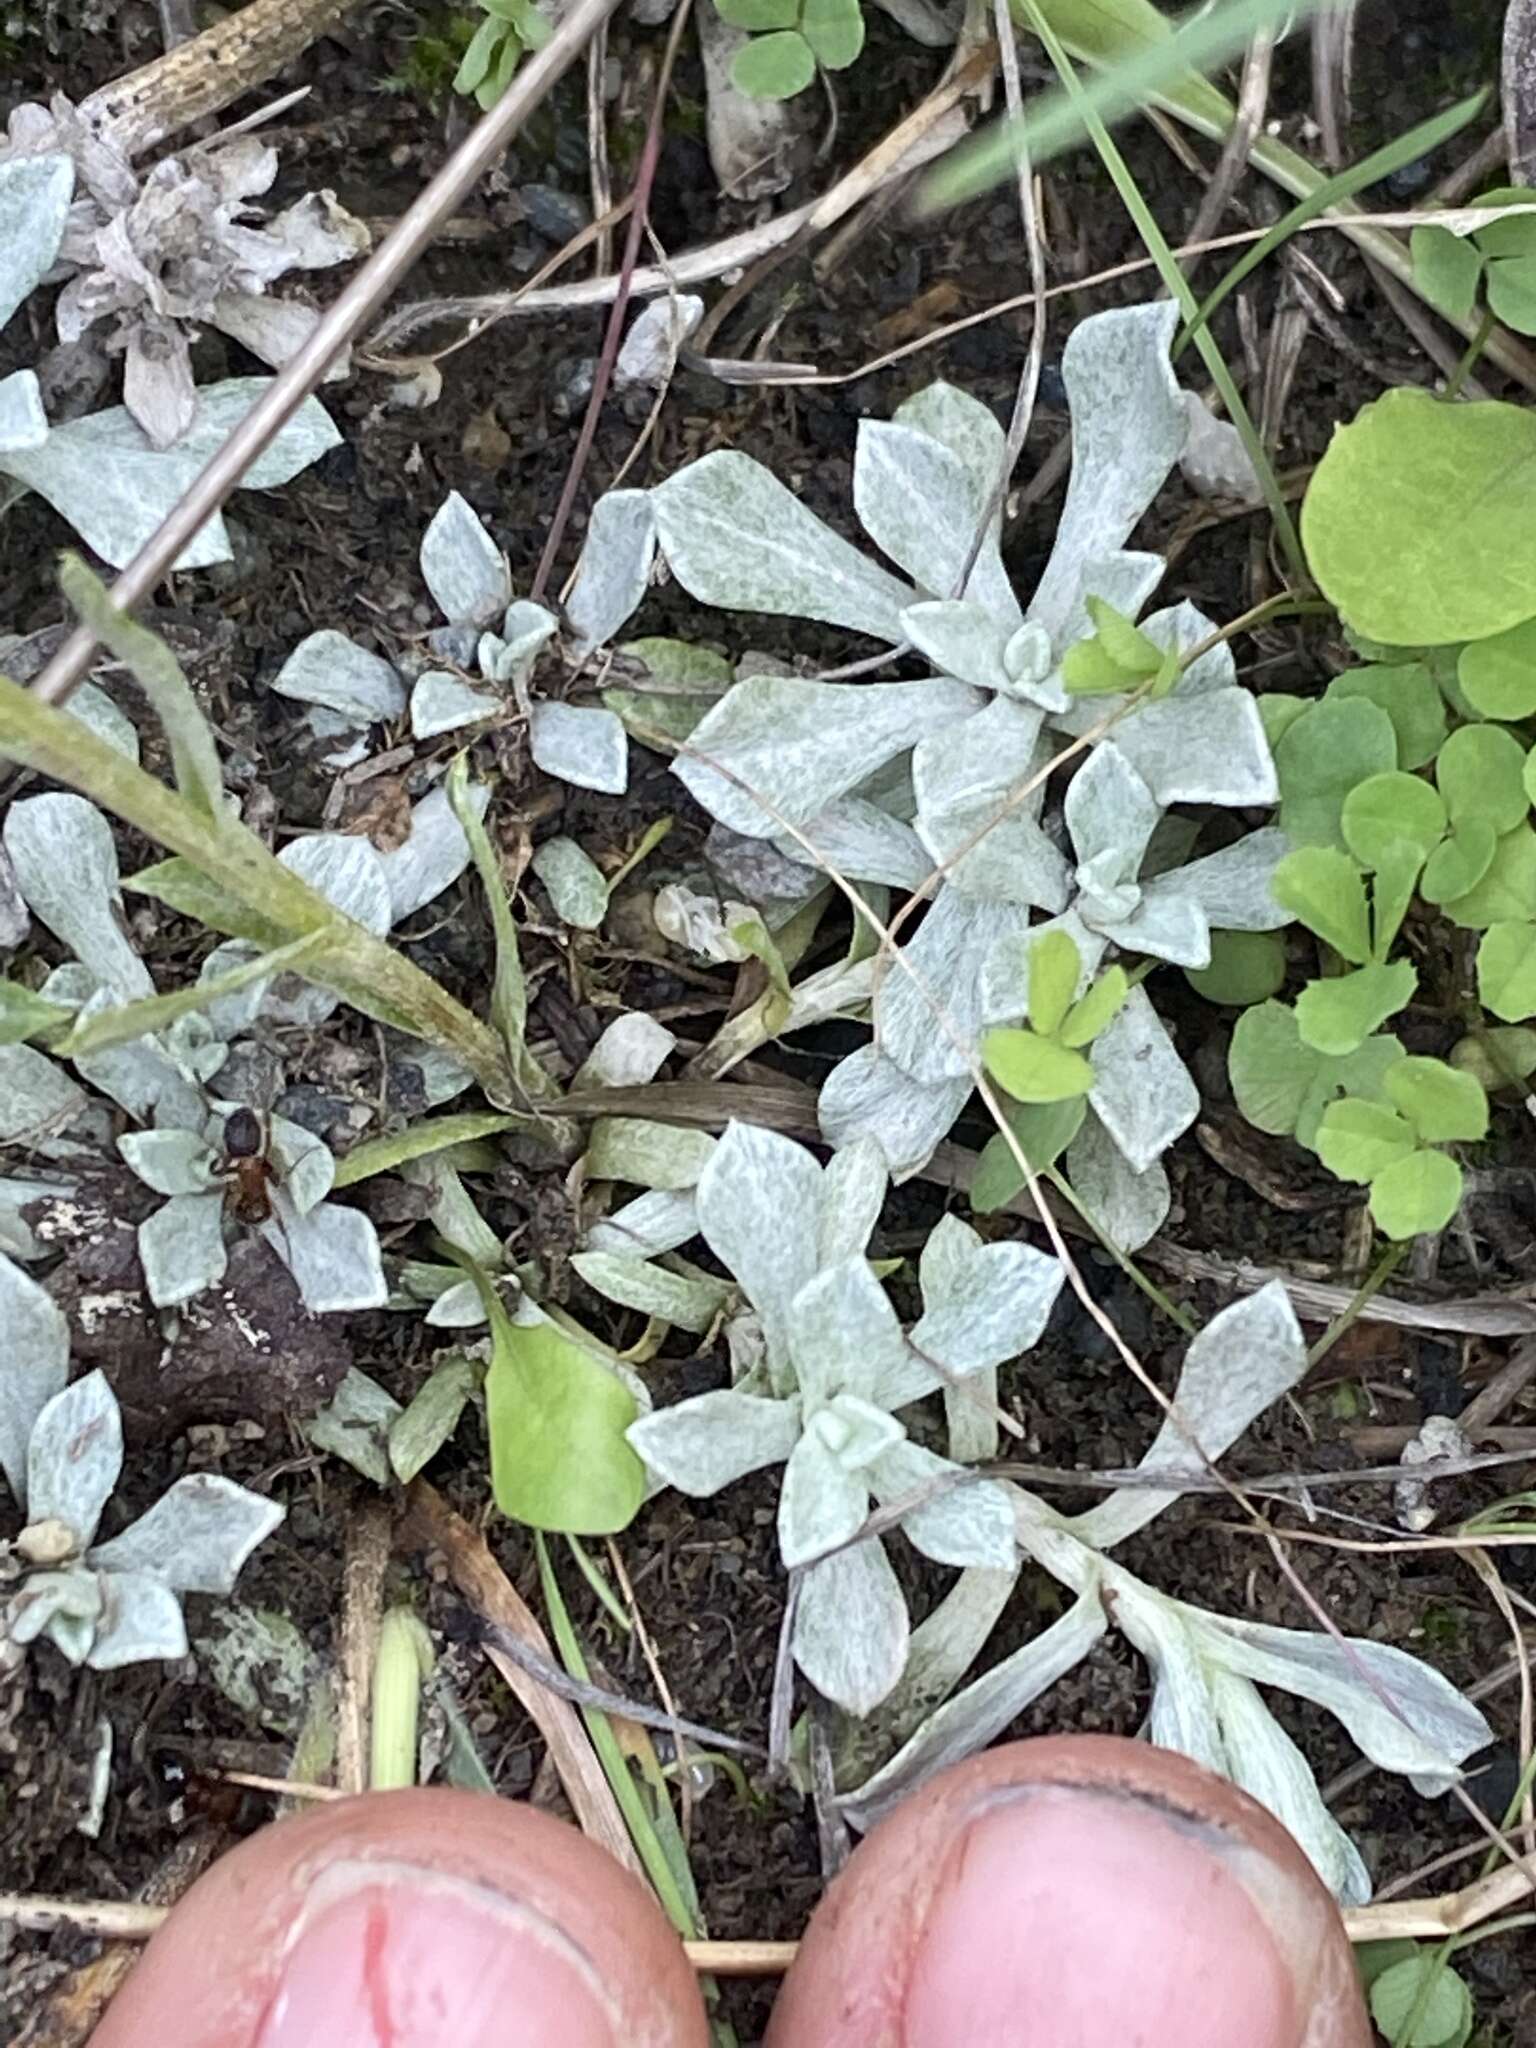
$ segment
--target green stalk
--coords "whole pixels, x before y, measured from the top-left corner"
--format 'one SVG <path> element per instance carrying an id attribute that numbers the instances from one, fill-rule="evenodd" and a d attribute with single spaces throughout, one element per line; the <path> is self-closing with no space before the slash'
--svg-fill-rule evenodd
<path id="1" fill-rule="evenodd" d="M 1198 1333 L 1199 1325 L 1196 1319 L 1169 1297 L 1099 1223 L 1058 1168 L 1053 1165 L 1044 1169 L 1044 1176 L 1094 1234 L 1100 1243 L 1130 1280 L 1144 1293 L 1151 1302 L 1188 1336 L 1192 1337 Z"/>
<path id="2" fill-rule="evenodd" d="M 375 1791 L 410 1788 L 417 1783 L 420 1693 L 433 1668 L 434 1655 L 429 1634 L 412 1609 L 400 1605 L 383 1617 L 376 1651 L 372 1686 L 370 1788 Z"/>
<path id="3" fill-rule="evenodd" d="M 1307 1361 L 1309 1370 L 1317 1365 L 1349 1330 L 1405 1257 L 1409 1246 L 1408 1239 L 1390 1244 L 1347 1304 L 1309 1351 Z"/>

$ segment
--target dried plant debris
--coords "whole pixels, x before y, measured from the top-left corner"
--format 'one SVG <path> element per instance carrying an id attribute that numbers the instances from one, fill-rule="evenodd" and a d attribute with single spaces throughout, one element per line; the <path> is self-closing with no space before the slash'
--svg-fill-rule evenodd
<path id="1" fill-rule="evenodd" d="M 85 343 L 109 356 L 122 355 L 125 406 L 154 449 L 168 448 L 188 433 L 197 412 L 189 346 L 203 326 L 220 330 L 278 368 L 304 343 L 319 316 L 314 307 L 268 295 L 273 284 L 290 273 L 330 268 L 367 253 L 369 232 L 327 192 L 311 194 L 264 220 L 254 202 L 271 189 L 278 171 L 277 150 L 249 133 L 193 145 L 140 173 L 60 95 L 47 108 L 29 104 L 12 110 L 0 164 L 68 160 L 74 165 L 74 193 L 60 241 L 42 281 L 63 284 L 54 315 L 59 340 L 67 349 Z"/>
<path id="2" fill-rule="evenodd" d="M 283 1520 L 283 1508 L 216 1474 L 191 1474 L 175 1482 L 155 1505 L 115 1536 L 97 1543 L 99 1522 L 117 1484 L 123 1461 L 121 1420 L 115 1396 L 100 1370 L 69 1383 L 69 1338 L 63 1315 L 42 1289 L 10 1260 L 0 1257 L 0 1310 L 11 1349 L 0 1396 L 0 1466 L 22 1519 L 18 1533 L 0 1546 L 0 1571 L 10 1583 L 0 1624 L 0 1660 L 15 1657 L 44 1635 L 72 1662 L 108 1671 L 130 1663 L 181 1658 L 188 1648 L 180 1597 L 188 1591 L 228 1596 L 247 1557 Z"/>

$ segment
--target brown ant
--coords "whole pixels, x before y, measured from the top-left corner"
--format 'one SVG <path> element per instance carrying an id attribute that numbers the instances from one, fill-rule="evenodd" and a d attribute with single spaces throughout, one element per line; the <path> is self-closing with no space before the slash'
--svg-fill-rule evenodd
<path id="1" fill-rule="evenodd" d="M 225 1208 L 234 1219 L 249 1225 L 258 1225 L 272 1218 L 271 1189 L 279 1179 L 270 1156 L 271 1130 L 258 1113 L 246 1105 L 231 1110 L 222 1129 L 223 1154 L 218 1173 L 226 1185 Z"/>

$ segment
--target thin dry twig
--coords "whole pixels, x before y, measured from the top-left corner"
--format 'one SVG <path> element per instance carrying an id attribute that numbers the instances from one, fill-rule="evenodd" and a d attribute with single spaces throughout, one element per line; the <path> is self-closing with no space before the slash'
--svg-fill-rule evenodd
<path id="1" fill-rule="evenodd" d="M 1343 165 L 1342 129 L 1351 117 L 1352 62 L 1355 0 L 1322 10 L 1313 19 L 1311 33 L 1314 117 L 1318 125 L 1322 156 L 1329 169 L 1336 171 Z"/>
<path id="2" fill-rule="evenodd" d="M 1253 143 L 1263 124 L 1270 90 L 1276 36 L 1273 27 L 1258 30 L 1250 41 L 1243 68 L 1236 117 L 1203 194 L 1185 241 L 1200 244 L 1214 232 L 1246 169 Z M 1185 261 L 1185 276 L 1192 276 L 1200 260 L 1196 257 Z"/>
<path id="3" fill-rule="evenodd" d="M 383 1501 L 368 1500 L 354 1511 L 347 1528 L 337 1666 L 337 1723 L 336 1778 L 342 1793 L 360 1793 L 368 1787 L 372 1684 L 382 1612 L 384 1576 L 390 1552 L 390 1514 Z"/>

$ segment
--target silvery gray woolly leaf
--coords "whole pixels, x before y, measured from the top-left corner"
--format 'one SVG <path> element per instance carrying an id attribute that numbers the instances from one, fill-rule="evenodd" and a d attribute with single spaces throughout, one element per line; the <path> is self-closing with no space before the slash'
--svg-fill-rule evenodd
<path id="1" fill-rule="evenodd" d="M 588 1285 L 607 1299 L 695 1334 L 707 1332 L 718 1319 L 732 1291 L 728 1283 L 708 1278 L 690 1278 L 653 1263 L 647 1258 L 627 1254 L 589 1251 L 573 1254 L 569 1263 Z"/>
<path id="2" fill-rule="evenodd" d="M 210 1148 L 198 1132 L 181 1129 L 159 1129 L 124 1133 L 117 1140 L 118 1150 L 134 1174 L 155 1192 L 169 1196 L 205 1195 L 215 1184 L 216 1161 Z"/>
<path id="3" fill-rule="evenodd" d="M 115 1537 L 91 1549 L 87 1561 L 92 1567 L 109 1573 L 150 1573 L 173 1591 L 229 1595 L 248 1556 L 283 1521 L 285 1509 L 217 1474 L 203 1472 L 182 1476 L 146 1512 Z"/>
<path id="4" fill-rule="evenodd" d="M 1040 736 L 1042 713 L 1035 707 L 997 696 L 987 708 L 955 730 L 923 741 L 912 757 L 917 806 L 916 830 L 936 864 L 944 864 L 948 891 L 988 901 L 1061 911 L 1068 901 L 1070 871 L 1066 861 L 1037 822 L 1052 748 Z"/>
<path id="5" fill-rule="evenodd" d="M 1241 687 L 1187 695 L 1177 690 L 1169 697 L 1140 706 L 1116 726 L 1116 743 L 1144 779 L 1160 804 L 1209 803 L 1233 807 L 1271 805 L 1278 801 L 1278 781 L 1255 698 Z"/>
<path id="6" fill-rule="evenodd" d="M 335 1178 L 335 1160 L 328 1147 L 318 1136 L 290 1120 L 273 1114 L 269 1121 L 270 1149 L 271 1160 L 280 1177 L 285 1197 L 299 1215 L 304 1215 L 329 1194 Z"/>
<path id="7" fill-rule="evenodd" d="M 1092 1061 L 1096 1082 L 1088 1098 L 1103 1127 L 1136 1172 L 1144 1172 L 1192 1122 L 1199 1112 L 1199 1093 L 1143 988 L 1133 988 L 1123 1008 L 1094 1042 Z"/>
<path id="8" fill-rule="evenodd" d="M 326 707 L 363 725 L 397 718 L 405 708 L 405 692 L 392 665 L 333 629 L 322 629 L 306 636 L 286 659 L 270 687 L 288 697 Z"/>
<path id="9" fill-rule="evenodd" d="M 993 944 L 983 971 L 981 1022 L 985 1025 L 1018 1022 L 1027 1012 L 1031 950 L 1041 936 L 1058 928 L 1066 931 L 1079 951 L 1079 976 L 1073 996 L 1082 995 L 1096 974 L 1108 946 L 1102 935 L 1086 927 L 1076 909 L 1070 908 L 1060 916 L 1009 931 Z"/>
<path id="10" fill-rule="evenodd" d="M 741 681 L 708 712 L 673 765 L 673 771 L 711 815 L 734 830 L 753 837 L 774 837 L 787 825 L 802 827 L 928 734 L 948 731 L 984 702 L 977 692 L 944 677 L 919 683 L 839 684 L 759 674 Z"/>
<path id="11" fill-rule="evenodd" d="M 571 1089 L 644 1085 L 652 1081 L 677 1044 L 676 1035 L 644 1011 L 634 1011 L 617 1016 L 604 1029 L 589 1055 L 572 1078 Z"/>
<path id="12" fill-rule="evenodd" d="M 593 506 L 574 584 L 565 602 L 566 618 L 573 629 L 577 654 L 607 643 L 631 617 L 646 593 L 656 550 L 656 523 L 649 490 L 613 490 L 602 495 Z"/>
<path id="13" fill-rule="evenodd" d="M 646 305 L 633 322 L 618 353 L 613 372 L 613 387 L 620 390 L 636 384 L 655 389 L 665 385 L 675 367 L 678 351 L 704 317 L 704 300 L 694 295 L 670 293 Z"/>
<path id="14" fill-rule="evenodd" d="M 837 1148 L 859 1137 L 872 1137 L 886 1156 L 893 1182 L 899 1184 L 921 1171 L 955 1123 L 974 1086 L 968 1074 L 928 1086 L 919 1083 L 871 1044 L 860 1047 L 837 1064 L 824 1082 L 817 1104 L 818 1123 L 827 1142 Z"/>
<path id="15" fill-rule="evenodd" d="M 1219 1311 L 1191 1341 L 1172 1397 L 1185 1429 L 1166 1416 L 1155 1439 L 1137 1467 L 1144 1476 L 1165 1467 L 1184 1473 L 1203 1471 L 1200 1454 L 1212 1462 L 1220 1458 L 1261 1414 L 1299 1383 L 1307 1370 L 1307 1347 L 1284 1285 L 1274 1280 L 1254 1294 Z M 1100 1550 L 1107 1549 L 1152 1521 L 1180 1495 L 1176 1485 L 1166 1492 L 1129 1488 L 1112 1495 L 1072 1522 L 1073 1533 Z"/>
<path id="16" fill-rule="evenodd" d="M 609 907 L 609 885 L 607 877 L 577 842 L 562 834 L 542 843 L 532 855 L 531 867 L 549 894 L 552 908 L 563 923 L 579 930 L 594 931 L 601 927 Z"/>
<path id="17" fill-rule="evenodd" d="M 749 1473 L 787 1461 L 800 1437 L 800 1403 L 796 1400 L 767 1399 L 730 1390 L 717 1390 L 640 1417 L 625 1434 L 648 1468 L 664 1482 L 694 1497 L 709 1497 Z"/>
<path id="18" fill-rule="evenodd" d="M 377 856 L 388 891 L 390 924 L 394 926 L 435 900 L 465 872 L 470 860 L 468 841 L 449 801 L 446 789 L 440 785 L 413 807 L 408 835 L 399 846 Z M 470 782 L 465 795 L 476 814 L 483 818 L 490 802 L 490 789 L 484 782 Z"/>
<path id="19" fill-rule="evenodd" d="M 762 1321 L 771 1360 L 777 1363 L 788 1354 L 791 1304 L 817 1271 L 821 1168 L 808 1150 L 781 1134 L 733 1120 L 728 1124 L 699 1176 L 696 1197 L 701 1235 L 740 1285 Z"/>
<path id="20" fill-rule="evenodd" d="M 1063 350 L 1062 370 L 1071 416 L 1073 458 L 1070 483 L 1049 562 L 1029 608 L 1029 618 L 1045 625 L 1058 649 L 1070 643 L 1083 621 L 1081 602 L 1085 569 L 1119 551 L 1168 476 L 1186 441 L 1187 423 L 1182 396 L 1169 363 L 1169 348 L 1179 316 L 1169 300 L 1109 310 L 1078 324 Z"/>
<path id="21" fill-rule="evenodd" d="M 899 1679 L 907 1655 L 910 1627 L 904 1596 L 880 1540 L 868 1539 L 808 1567 L 802 1579 L 792 1632 L 793 1657 L 803 1674 L 822 1695 L 851 1714 L 866 1715 L 886 1697 Z"/>
<path id="22" fill-rule="evenodd" d="M 925 1086 L 968 1078 L 976 1062 L 983 1017 L 984 980 L 988 961 L 1001 942 L 1028 928 L 1029 910 L 1021 904 L 980 900 L 944 887 L 914 935 L 888 963 L 875 1010 L 883 1053 Z"/>
<path id="23" fill-rule="evenodd" d="M 894 418 L 897 425 L 920 432 L 943 444 L 960 461 L 978 492 L 988 498 L 1002 479 L 1007 440 L 1001 424 L 986 404 L 959 387 L 941 380 L 927 386 L 897 407 Z"/>
<path id="24" fill-rule="evenodd" d="M 1248 449 L 1230 420 L 1218 419 L 1198 392 L 1185 390 L 1183 396 L 1190 431 L 1178 463 L 1185 480 L 1199 496 L 1254 506 L 1263 504 L 1264 491 Z"/>
<path id="25" fill-rule="evenodd" d="M 154 1121 L 168 1128 L 191 1128 L 200 1124 L 205 1107 L 201 1088 L 172 1055 L 164 1039 L 149 1037 L 75 1056 L 75 1071 L 94 1089 L 107 1096 L 140 1122 Z M 103 989 L 80 1009 L 82 1018 L 115 1007 L 115 999 Z"/>
<path id="26" fill-rule="evenodd" d="M 11 805 L 4 825 L 4 840 L 22 894 L 33 913 L 120 1002 L 154 994 L 154 982 L 124 933 L 117 856 L 109 822 L 97 807 L 81 796 L 60 792 L 25 798 Z"/>
<path id="27" fill-rule="evenodd" d="M 434 1328 L 478 1328 L 486 1322 L 485 1306 L 476 1283 L 470 1279 L 463 1279 L 448 1285 L 433 1301 L 424 1318 L 427 1325 Z"/>
<path id="28" fill-rule="evenodd" d="M 156 450 L 124 406 L 57 424 L 40 448 L 0 455 L 0 466 L 49 501 L 93 551 L 119 569 L 132 558 L 272 381 L 261 377 L 232 379 L 199 389 L 195 424 L 171 449 Z M 308 398 L 242 478 L 243 489 L 269 489 L 286 482 L 337 444 L 341 437 L 317 399 Z M 173 566 L 185 569 L 230 560 L 230 548 L 222 519 L 216 516 L 206 523 Z"/>
<path id="29" fill-rule="evenodd" d="M 765 467 L 736 451 L 716 451 L 682 469 L 651 492 L 662 550 L 679 582 L 695 599 L 728 609 L 812 619 L 858 631 L 893 645 L 901 641 L 900 610 L 919 594 L 879 568 L 806 509 Z"/>
<path id="30" fill-rule="evenodd" d="M 675 1249 L 698 1234 L 697 1212 L 692 1188 L 675 1190 L 653 1190 L 639 1196 L 592 1225 L 586 1236 L 585 1245 L 587 1250 L 647 1257 Z"/>
<path id="31" fill-rule="evenodd" d="M 787 1570 L 807 1564 L 850 1542 L 862 1526 L 868 1511 L 869 1491 L 862 1472 L 850 1472 L 812 1423 L 798 1439 L 787 1461 L 778 1505 L 777 1526 L 780 1555 Z"/>
<path id="32" fill-rule="evenodd" d="M 1163 811 L 1146 783 L 1111 737 L 1095 745 L 1068 784 L 1063 808 L 1076 859 L 1080 866 L 1110 851 L 1117 857 L 1121 875 L 1132 882 L 1139 875 L 1147 844 Z"/>
<path id="33" fill-rule="evenodd" d="M 403 1411 L 401 1406 L 381 1385 L 355 1367 L 349 1367 L 331 1401 L 302 1426 L 312 1445 L 339 1457 L 379 1487 L 391 1484 L 392 1470 L 388 1453 L 388 1432 Z"/>
<path id="34" fill-rule="evenodd" d="M 1005 626 L 976 602 L 939 597 L 908 606 L 901 616 L 902 628 L 915 647 L 941 672 L 980 689 L 1004 693 L 1011 682 L 1003 661 L 1003 650 L 1010 636 Z"/>
<path id="35" fill-rule="evenodd" d="M 27 1450 L 26 1510 L 32 1523 L 58 1519 L 72 1532 L 79 1552 L 91 1543 L 102 1512 L 116 1484 L 122 1467 L 122 1430 L 118 1403 L 104 1374 L 97 1369 L 51 1397 L 36 1416 Z"/>
<path id="36" fill-rule="evenodd" d="M 494 693 L 473 687 L 456 674 L 442 670 L 429 670 L 419 676 L 413 686 L 410 699 L 410 722 L 413 737 L 421 741 L 499 715 L 506 707 L 504 701 Z"/>
<path id="37" fill-rule="evenodd" d="M 609 794 L 623 794 L 628 784 L 627 735 L 619 715 L 605 708 L 577 706 L 560 702 L 540 702 L 533 707 L 529 725 L 530 749 L 533 759 L 544 772 L 574 786 Z"/>
<path id="38" fill-rule="evenodd" d="M 694 1190 L 717 1149 L 717 1141 L 705 1132 L 639 1118 L 605 1117 L 595 1120 L 589 1138 L 586 1163 L 587 1178 L 627 1181 L 641 1187 L 662 1190 Z"/>
<path id="39" fill-rule="evenodd" d="M 1290 923 L 1290 915 L 1278 903 L 1271 888 L 1275 869 L 1289 850 L 1288 834 L 1275 826 L 1248 833 L 1229 846 L 1143 884 L 1144 904 L 1149 907 L 1175 894 L 1196 904 L 1209 925 L 1222 930 L 1271 931 Z"/>
<path id="40" fill-rule="evenodd" d="M 805 824 L 798 838 L 785 834 L 774 843 L 780 852 L 801 863 L 817 860 L 825 871 L 848 879 L 911 890 L 921 889 L 935 865 L 912 829 L 876 805 L 858 797 L 846 796 L 833 802 Z M 822 886 L 825 877 L 814 868 L 801 866 L 802 887 L 807 890 Z M 754 891 L 752 900 L 762 902 L 762 897 Z M 743 841 L 747 845 L 762 845 L 761 841 Z"/>
<path id="41" fill-rule="evenodd" d="M 374 1225 L 361 1211 L 337 1203 L 322 1202 L 301 1217 L 279 1191 L 274 1198 L 274 1215 L 260 1226 L 261 1232 L 289 1270 L 306 1308 L 313 1313 L 348 1312 L 385 1306 L 389 1293 Z"/>
<path id="42" fill-rule="evenodd" d="M 214 1685 L 252 1724 L 291 1742 L 307 1721 L 317 1688 L 327 1681 L 326 1661 L 297 1624 L 280 1613 L 232 1602 L 215 1609 L 192 1643 Z"/>
<path id="43" fill-rule="evenodd" d="M 512 583 L 505 559 L 476 513 L 458 492 L 450 492 L 426 529 L 420 548 L 420 564 L 425 582 L 440 612 L 453 625 L 487 626 L 502 613 L 512 598 Z"/>
<path id="44" fill-rule="evenodd" d="M 46 1633 L 72 1665 L 81 1665 L 87 1655 L 103 1605 L 102 1587 L 96 1576 L 77 1565 L 58 1571 L 32 1571 L 4 1610 L 5 1632 L 13 1643 L 24 1647 Z"/>
<path id="45" fill-rule="evenodd" d="M 905 1360 L 906 1346 L 895 1311 L 862 1251 L 816 1273 L 790 1297 L 783 1323 L 797 1384 L 808 1405 L 824 1402 L 841 1392 L 872 1400 L 880 1383 Z M 749 1285 L 746 1292 L 761 1312 L 763 1302 Z M 700 1186 L 701 1216 L 704 1212 L 704 1186 Z"/>
<path id="46" fill-rule="evenodd" d="M 958 588 L 996 481 L 983 481 L 945 444 L 911 424 L 864 419 L 859 424 L 853 475 L 854 507 L 861 524 L 880 548 L 910 576 L 921 592 L 941 598 L 961 594 L 993 616 L 1006 636 L 1022 621 L 1022 614 L 1002 565 L 996 535 L 1000 506 L 961 592 Z"/>
<path id="47" fill-rule="evenodd" d="M 1067 1150 L 1064 1163 L 1068 1181 L 1099 1229 L 1124 1251 L 1135 1251 L 1151 1239 L 1166 1221 L 1172 1199 L 1167 1174 L 1159 1159 L 1137 1173 L 1091 1110 Z"/>
<path id="48" fill-rule="evenodd" d="M 1345 1906 L 1368 1903 L 1374 1886 L 1356 1846 L 1329 1812 L 1304 1756 L 1268 1710 L 1252 1683 L 1218 1667 L 1206 1674 L 1224 1737 L 1228 1776 L 1275 1815 L 1304 1850 L 1333 1895 Z"/>
<path id="49" fill-rule="evenodd" d="M 326 833 L 298 837 L 282 849 L 279 860 L 342 912 L 376 936 L 384 936 L 392 921 L 391 895 L 379 853 L 367 839 L 352 834 Z"/>
<path id="50" fill-rule="evenodd" d="M 1199 905 L 1170 886 L 1155 895 L 1146 894 L 1127 917 L 1094 916 L 1086 896 L 1078 899 L 1079 910 L 1118 948 L 1190 968 L 1208 967 L 1211 955 L 1209 921 Z"/>
<path id="51" fill-rule="evenodd" d="M 221 1191 L 208 1194 L 173 1196 L 137 1227 L 137 1248 L 150 1300 L 158 1307 L 174 1307 L 188 1301 L 222 1278 L 228 1262 L 224 1236 L 224 1203 Z"/>
<path id="52" fill-rule="evenodd" d="M 837 1803 L 846 1820 L 863 1832 L 941 1769 L 983 1749 L 1047 1689 L 1089 1655 L 1107 1629 L 1106 1615 L 1095 1590 L 1082 1595 L 1060 1619 L 993 1667 L 953 1699 L 937 1707 L 889 1762 Z"/>
<path id="53" fill-rule="evenodd" d="M 1028 1350 L 1041 1337 L 1065 1278 L 1058 1260 L 1017 1241 L 984 1242 L 973 1228 L 953 1214 L 942 1217 L 925 1243 L 919 1263 L 924 1312 L 910 1335 L 914 1347 L 960 1377 L 1002 1364 Z"/>
<path id="54" fill-rule="evenodd" d="M 1273 1685 L 1315 1702 L 1340 1719 L 1359 1748 L 1382 1768 L 1410 1775 L 1421 1791 L 1442 1792 L 1459 1776 L 1458 1766 L 1494 1738 L 1481 1712 L 1432 1667 L 1393 1646 L 1356 1637 L 1333 1638 L 1316 1632 L 1278 1628 L 1221 1615 L 1201 1615 L 1210 1632 L 1221 1639 L 1226 1667 L 1262 1685 Z"/>
<path id="55" fill-rule="evenodd" d="M 52 267 L 66 226 L 75 180 L 74 164 L 68 153 L 51 153 L 11 157 L 0 165 L 0 328 L 4 327 L 12 315 Z"/>
<path id="56" fill-rule="evenodd" d="M 865 1254 L 886 1196 L 889 1177 L 883 1152 L 873 1138 L 856 1138 L 836 1152 L 823 1171 L 818 1219 L 818 1262 L 823 1268 Z"/>
<path id="57" fill-rule="evenodd" d="M 0 1046 L 0 1145 L 31 1145 L 65 1127 L 85 1108 L 86 1095 L 62 1067 L 31 1046 L 19 1043 Z"/>
<path id="58" fill-rule="evenodd" d="M 35 372 L 22 369 L 0 380 L 0 454 L 39 447 L 46 438 L 49 429 Z"/>
<path id="59" fill-rule="evenodd" d="M 866 1468 L 870 1486 L 882 1506 L 889 1508 L 910 1495 L 931 1492 L 931 1496 L 903 1516 L 899 1527 L 918 1550 L 938 1563 L 960 1567 L 981 1566 L 1004 1570 L 1012 1566 L 1017 1557 L 1012 1507 L 1005 1491 L 993 1482 L 978 1480 L 953 1463 L 906 1439 L 883 1453 Z M 940 1481 L 952 1481 L 940 1491 Z"/>
<path id="60" fill-rule="evenodd" d="M 0 1375 L 0 1467 L 22 1511 L 27 1507 L 27 1450 L 35 1423 L 45 1406 L 67 1386 L 69 1365 L 69 1331 L 62 1312 L 44 1289 L 8 1258 L 0 1254 L 0 1328 L 5 1332 L 6 1364 Z"/>
<path id="61" fill-rule="evenodd" d="M 179 1599 L 160 1578 L 145 1573 L 127 1572 L 102 1577 L 103 1612 L 97 1623 L 86 1662 L 92 1670 L 106 1671 L 145 1661 L 170 1661 L 186 1656 L 188 1645 Z"/>
<path id="62" fill-rule="evenodd" d="M 138 734 L 132 723 L 103 690 L 88 681 L 77 688 L 67 706 L 68 711 L 100 739 L 137 764 L 141 757 Z"/>

